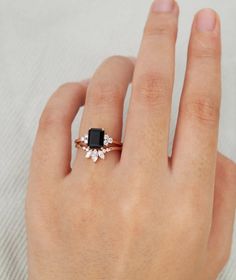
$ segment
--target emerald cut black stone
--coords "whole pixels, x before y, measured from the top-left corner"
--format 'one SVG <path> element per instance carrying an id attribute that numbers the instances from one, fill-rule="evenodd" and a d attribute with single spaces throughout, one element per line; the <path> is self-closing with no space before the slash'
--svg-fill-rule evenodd
<path id="1" fill-rule="evenodd" d="M 104 130 L 97 128 L 92 128 L 89 130 L 88 137 L 88 146 L 91 148 L 99 148 L 103 147 L 104 143 Z"/>

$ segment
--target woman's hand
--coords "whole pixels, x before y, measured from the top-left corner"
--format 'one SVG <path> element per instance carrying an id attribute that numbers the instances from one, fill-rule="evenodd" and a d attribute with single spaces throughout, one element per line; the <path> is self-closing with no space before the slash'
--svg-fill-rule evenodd
<path id="1" fill-rule="evenodd" d="M 99 68 L 87 86 L 86 82 L 68 84 L 59 88 L 50 100 L 41 118 L 33 152 L 26 208 L 28 239 L 29 278 L 33 280 L 73 279 L 88 280 L 97 279 L 132 280 L 166 279 L 181 280 L 214 280 L 229 257 L 236 201 L 236 167 L 231 161 L 217 154 L 217 142 L 221 88 L 220 57 L 220 27 L 219 18 L 214 11 L 204 10 L 198 13 L 194 20 L 190 41 L 187 67 L 172 155 L 168 158 L 168 140 L 175 62 L 175 46 L 178 18 L 178 7 L 175 2 L 168 0 L 160 0 L 154 2 L 150 11 L 135 69 L 131 59 L 117 56 L 107 59 Z M 90 127 L 103 127 L 115 140 L 121 140 L 123 103 L 128 84 L 132 81 L 133 89 L 129 109 L 122 153 L 115 151 L 107 154 L 105 160 L 100 160 L 95 164 L 89 159 L 85 159 L 83 150 L 79 150 L 71 171 L 70 167 L 71 155 L 71 124 L 79 108 L 85 103 L 85 108 L 80 129 L 80 135 L 84 135 Z"/>

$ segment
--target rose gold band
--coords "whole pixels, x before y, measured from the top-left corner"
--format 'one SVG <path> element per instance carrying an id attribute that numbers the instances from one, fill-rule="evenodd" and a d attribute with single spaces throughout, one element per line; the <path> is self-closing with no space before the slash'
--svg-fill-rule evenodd
<path id="1" fill-rule="evenodd" d="M 109 153 L 111 151 L 121 151 L 122 149 L 122 145 L 124 144 L 120 143 L 117 142 L 119 146 L 110 146 L 106 148 L 109 149 Z M 81 141 L 76 142 L 75 140 L 75 147 L 78 148 L 85 148 L 89 147 L 85 144 L 81 143 Z"/>
<path id="2" fill-rule="evenodd" d="M 76 139 L 75 141 L 75 145 L 76 144 L 83 147 L 88 145 L 84 144 L 84 142 L 79 139 Z M 113 140 L 112 145 L 118 146 L 122 147 L 124 145 L 120 142 L 115 140 Z M 112 147 L 111 145 L 110 147 Z"/>

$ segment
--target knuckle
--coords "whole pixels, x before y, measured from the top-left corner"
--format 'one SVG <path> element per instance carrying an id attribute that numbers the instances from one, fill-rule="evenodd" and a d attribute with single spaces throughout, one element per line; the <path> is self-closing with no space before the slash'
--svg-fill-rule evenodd
<path id="1" fill-rule="evenodd" d="M 190 48 L 191 54 L 192 56 L 198 58 L 216 58 L 220 57 L 220 48 L 218 42 L 219 41 L 215 39 L 217 38 L 212 37 L 209 41 L 209 38 L 199 38 L 192 44 L 191 45 L 191 50 Z"/>
<path id="2" fill-rule="evenodd" d="M 106 106 L 110 104 L 112 105 L 116 104 L 122 100 L 122 97 L 123 95 L 121 86 L 117 83 L 112 82 L 108 81 L 100 81 L 95 83 L 94 83 L 91 90 L 95 93 L 94 94 L 92 94 L 91 102 L 95 104 L 95 106 L 102 105 L 106 105 Z"/>
<path id="3" fill-rule="evenodd" d="M 172 19 L 168 19 L 163 17 L 159 19 L 158 23 L 154 22 L 154 21 L 147 24 L 144 28 L 144 36 L 146 37 L 167 36 L 171 36 L 176 34 L 177 26 L 176 21 L 175 21 L 171 18 Z"/>
<path id="4" fill-rule="evenodd" d="M 142 99 L 141 101 L 147 102 L 148 104 L 153 105 L 166 105 L 167 102 L 169 97 L 169 92 L 171 91 L 170 86 L 170 81 L 163 74 L 152 72 L 145 74 L 139 78 L 139 79 L 134 86 L 134 91 L 136 95 Z"/>
<path id="5" fill-rule="evenodd" d="M 56 109 L 51 106 L 50 107 L 48 106 L 49 107 L 45 109 L 39 121 L 39 129 L 47 130 L 53 127 L 61 125 L 66 122 L 67 119 L 65 114 L 63 112 Z"/>
<path id="6" fill-rule="evenodd" d="M 43 129 L 46 128 L 61 124 L 67 124 L 67 123 L 69 119 L 67 115 L 67 110 L 63 110 L 65 107 L 62 96 L 64 96 L 68 94 L 68 92 L 78 92 L 78 94 L 83 87 L 80 83 L 65 83 L 58 88 L 51 97 L 44 110 L 39 121 L 39 127 Z"/>
<path id="7" fill-rule="evenodd" d="M 213 100 L 208 98 L 202 97 L 204 98 L 200 98 L 193 100 L 185 102 L 181 108 L 182 112 L 184 109 L 184 113 L 187 118 L 194 119 L 199 122 L 204 124 L 215 125 L 217 124 L 219 117 L 220 105 L 215 102 L 211 101 Z"/>

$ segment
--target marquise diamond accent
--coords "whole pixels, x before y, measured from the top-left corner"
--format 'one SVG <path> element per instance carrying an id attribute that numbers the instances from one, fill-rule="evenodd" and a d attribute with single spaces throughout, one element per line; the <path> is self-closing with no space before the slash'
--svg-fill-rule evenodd
<path id="1" fill-rule="evenodd" d="M 85 156 L 86 158 L 90 158 L 92 154 L 92 150 L 91 150 L 87 151 L 87 152 Z"/>
<path id="2" fill-rule="evenodd" d="M 98 160 L 98 151 L 96 150 L 92 150 L 91 157 L 94 163 L 95 162 Z"/>
<path id="3" fill-rule="evenodd" d="M 85 156 L 86 158 L 90 158 L 94 161 L 92 162 L 95 162 L 99 159 L 97 158 L 104 159 L 105 159 L 105 156 L 106 150 L 102 149 L 102 150 L 93 149 L 89 149 L 86 154 Z"/>
<path id="4" fill-rule="evenodd" d="M 104 151 L 100 150 L 99 149 L 98 154 L 101 159 L 105 159 L 105 156 Z"/>

